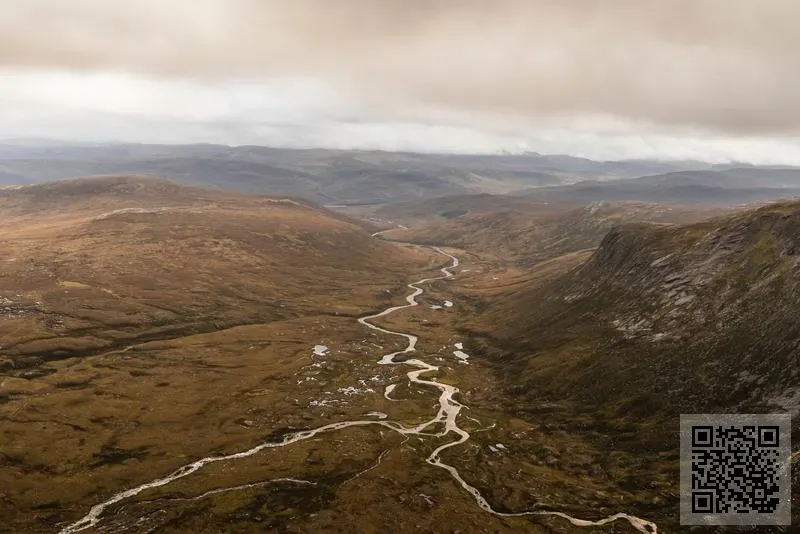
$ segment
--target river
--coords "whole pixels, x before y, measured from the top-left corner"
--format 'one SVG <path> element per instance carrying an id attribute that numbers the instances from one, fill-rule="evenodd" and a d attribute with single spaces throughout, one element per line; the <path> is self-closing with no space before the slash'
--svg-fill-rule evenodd
<path id="1" fill-rule="evenodd" d="M 457 438 L 438 447 L 426 458 L 426 462 L 444 470 L 466 491 L 473 496 L 478 506 L 488 513 L 501 517 L 544 516 L 555 516 L 565 519 L 573 525 L 583 527 L 604 525 L 619 520 L 627 521 L 640 532 L 647 534 L 657 534 L 657 527 L 655 523 L 624 513 L 619 513 L 594 521 L 576 518 L 558 511 L 522 511 L 514 513 L 497 512 L 474 486 L 470 485 L 454 467 L 441 461 L 441 452 L 467 442 L 471 434 L 458 426 L 457 420 L 463 405 L 453 398 L 460 390 L 454 386 L 422 378 L 425 374 L 438 371 L 437 367 L 415 357 L 397 363 L 394 357 L 415 352 L 419 337 L 414 334 L 394 331 L 378 326 L 371 321 L 398 311 L 418 305 L 417 298 L 425 292 L 420 285 L 433 281 L 449 279 L 454 276 L 451 270 L 459 266 L 459 258 L 436 247 L 431 247 L 434 251 L 450 259 L 452 263 L 440 269 L 441 276 L 426 278 L 406 285 L 413 291 L 406 297 L 406 304 L 390 307 L 378 313 L 357 319 L 359 323 L 368 328 L 388 335 L 404 337 L 408 343 L 404 349 L 384 355 L 379 360 L 379 365 L 400 365 L 412 367 L 406 374 L 410 382 L 439 390 L 439 408 L 435 416 L 428 421 L 413 427 L 408 427 L 396 422 L 385 420 L 356 420 L 339 422 L 286 435 L 281 441 L 261 443 L 247 450 L 226 455 L 205 457 L 185 465 L 168 475 L 120 492 L 93 506 L 85 516 L 60 530 L 60 534 L 74 534 L 99 524 L 105 511 L 111 506 L 133 497 L 146 490 L 163 486 L 196 472 L 208 464 L 233 461 L 251 456 L 269 448 L 284 447 L 319 434 L 352 427 L 369 426 L 381 426 L 406 436 L 411 435 L 440 438 L 452 433 Z M 445 428 L 433 434 L 429 429 L 440 422 Z M 232 488 L 221 488 L 211 492 L 218 492 L 252 486 L 245 485 Z M 391 391 L 387 386 L 385 395 L 388 399 Z M 372 236 L 377 237 L 381 231 Z"/>

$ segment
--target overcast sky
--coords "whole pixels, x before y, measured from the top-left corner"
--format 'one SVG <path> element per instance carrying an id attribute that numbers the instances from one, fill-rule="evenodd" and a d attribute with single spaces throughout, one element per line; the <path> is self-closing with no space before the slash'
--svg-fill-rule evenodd
<path id="1" fill-rule="evenodd" d="M 683 158 L 800 164 L 800 3 L 794 0 L 173 0 L 28 0 L 5 2 L 0 11 L 0 137 L 42 137 L 88 141 L 203 142 L 460 152 L 533 151 L 567 153 L 603 159 L 638 157 Z"/>

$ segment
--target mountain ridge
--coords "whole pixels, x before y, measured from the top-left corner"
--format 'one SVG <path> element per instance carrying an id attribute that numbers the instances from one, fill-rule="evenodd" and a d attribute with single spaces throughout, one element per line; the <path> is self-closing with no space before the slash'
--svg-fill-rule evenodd
<path id="1" fill-rule="evenodd" d="M 612 181 L 579 181 L 573 184 L 527 189 L 518 193 L 542 200 L 548 199 L 581 203 L 604 201 L 634 201 L 676 204 L 703 204 L 717 206 L 729 206 L 760 202 L 768 202 L 800 196 L 800 170 L 794 168 L 772 167 L 738 167 L 721 170 L 702 170 L 680 171 Z"/>
<path id="2" fill-rule="evenodd" d="M 488 333 L 514 349 L 519 370 L 549 354 L 568 354 L 570 346 L 576 350 L 560 364 L 586 370 L 571 374 L 566 372 L 557 391 L 591 399 L 599 406 L 635 405 L 649 395 L 659 396 L 658 408 L 650 402 L 651 412 L 675 414 L 678 409 L 705 410 L 768 408 L 772 400 L 786 397 L 800 381 L 800 362 L 797 341 L 800 331 L 793 321 L 793 304 L 800 295 L 800 240 L 800 202 L 786 202 L 685 226 L 664 226 L 639 223 L 622 225 L 611 229 L 589 260 L 544 287 L 532 287 L 505 298 L 489 316 L 496 322 L 501 316 L 526 317 L 524 322 L 505 320 L 497 332 Z M 742 373 L 754 374 L 774 389 L 748 391 L 750 385 Z M 746 346 L 749 354 L 740 361 L 725 356 Z M 639 398 L 638 388 L 648 383 L 652 392 Z M 545 381 L 535 379 L 537 392 L 548 388 Z M 795 400 L 792 410 L 800 414 L 800 390 Z M 761 363 L 749 359 L 758 355 L 769 359 Z M 628 379 L 641 385 L 633 388 Z"/>
<path id="3" fill-rule="evenodd" d="M 102 174 L 152 174 L 193 184 L 237 191 L 301 196 L 318 203 L 343 204 L 383 203 L 448 195 L 484 193 L 502 194 L 515 193 L 531 187 L 550 186 L 590 179 L 604 180 L 630 178 L 666 171 L 714 168 L 709 164 L 698 162 L 676 162 L 637 160 L 599 162 L 565 155 L 509 155 L 441 154 L 356 150 L 309 149 L 283 149 L 248 145 L 235 147 L 207 144 L 183 145 L 42 145 L 0 143 L 0 183 L 17 184 Z"/>

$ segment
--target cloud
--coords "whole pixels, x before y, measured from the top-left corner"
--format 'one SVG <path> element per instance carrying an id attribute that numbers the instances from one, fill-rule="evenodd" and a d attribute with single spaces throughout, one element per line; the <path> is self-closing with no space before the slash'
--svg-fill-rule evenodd
<path id="1" fill-rule="evenodd" d="M 99 142 L 197 143 L 248 144 L 303 148 L 314 147 L 453 153 L 495 153 L 501 151 L 533 151 L 545 153 L 565 153 L 597 159 L 645 158 L 668 159 L 694 159 L 713 162 L 740 161 L 754 163 L 779 163 L 800 165 L 800 143 L 792 139 L 740 136 L 700 136 L 690 133 L 660 133 L 648 125 L 599 116 L 585 116 L 568 119 L 527 121 L 493 117 L 474 122 L 474 113 L 458 113 L 434 107 L 413 107 L 391 113 L 365 115 L 357 100 L 343 98 L 316 81 L 283 79 L 279 83 L 194 81 L 182 79 L 162 79 L 115 73 L 78 73 L 46 70 L 0 75 L 0 139 L 27 137 Z"/>
<path id="2" fill-rule="evenodd" d="M 110 2 L 104 0 L 30 0 L 7 3 L 0 12 L 0 68 L 135 72 L 158 78 L 186 78 L 210 81 L 304 78 L 320 79 L 357 104 L 365 115 L 392 115 L 397 108 L 432 107 L 460 116 L 472 114 L 473 125 L 493 121 L 492 117 L 558 121 L 567 117 L 606 116 L 668 128 L 676 127 L 735 135 L 779 135 L 800 133 L 800 37 L 795 26 L 800 17 L 800 3 L 793 0 L 443 0 L 141 0 Z"/>
<path id="3" fill-rule="evenodd" d="M 4 4 L 0 19 L 0 137 L 32 136 L 107 141 L 255 143 L 284 146 L 463 152 L 527 150 L 570 153 L 600 159 L 646 157 L 800 164 L 800 55 L 800 32 L 794 31 L 800 4 L 793 0 L 235 0 L 126 0 L 29 0 Z"/>

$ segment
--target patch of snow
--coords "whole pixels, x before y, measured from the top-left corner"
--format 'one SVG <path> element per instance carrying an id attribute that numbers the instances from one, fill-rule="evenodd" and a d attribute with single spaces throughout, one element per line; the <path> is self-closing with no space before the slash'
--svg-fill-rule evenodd
<path id="1" fill-rule="evenodd" d="M 366 393 L 374 393 L 374 389 L 368 388 L 361 389 L 351 386 L 344 388 L 339 388 L 337 391 L 342 394 L 349 396 L 358 395 Z"/>
<path id="2" fill-rule="evenodd" d="M 598 202 L 593 202 L 586 206 L 584 209 L 588 211 L 592 215 L 596 213 L 599 209 L 607 204 L 606 202 L 602 201 L 596 201 Z"/>
<path id="3" fill-rule="evenodd" d="M 456 349 L 463 350 L 463 343 L 459 342 L 458 343 L 454 343 L 456 344 L 454 345 Z"/>
<path id="4" fill-rule="evenodd" d="M 388 417 L 386 413 L 375 411 L 373 411 L 368 413 L 365 415 L 372 417 L 376 417 L 379 419 L 385 419 Z"/>
<path id="5" fill-rule="evenodd" d="M 327 346 L 318 344 L 314 346 L 313 350 L 313 354 L 317 356 L 325 356 L 328 351 L 329 350 Z"/>
<path id="6" fill-rule="evenodd" d="M 430 308 L 435 310 L 442 309 L 442 306 L 438 305 L 431 305 Z"/>
<path id="7" fill-rule="evenodd" d="M 305 378 L 298 381 L 297 383 L 298 385 L 303 383 L 304 382 L 313 381 L 317 381 L 317 379 L 313 377 L 305 377 Z"/>
<path id="8" fill-rule="evenodd" d="M 340 401 L 335 399 L 327 399 L 323 400 L 313 400 L 309 402 L 308 407 L 323 407 L 339 405 L 346 404 L 344 401 Z"/>
<path id="9" fill-rule="evenodd" d="M 94 217 L 94 220 L 101 220 L 120 214 L 126 214 L 130 213 L 141 214 L 155 214 L 180 211 L 185 212 L 196 212 L 200 210 L 188 208 L 168 207 L 156 207 L 152 208 L 134 207 L 127 208 L 123 208 L 106 212 Z"/>
<path id="10" fill-rule="evenodd" d="M 445 301 L 444 302 L 444 306 L 448 308 L 452 308 L 454 303 L 448 300 L 447 300 Z"/>
<path id="11" fill-rule="evenodd" d="M 266 199 L 265 198 L 266 202 L 273 203 L 290 204 L 299 206 L 300 204 L 297 202 L 293 200 L 285 198 L 281 198 L 279 199 Z"/>
<path id="12" fill-rule="evenodd" d="M 637 317 L 630 317 L 625 320 L 619 319 L 612 320 L 612 323 L 618 331 L 622 333 L 625 338 L 629 339 L 648 333 L 652 330 L 652 324 L 647 319 L 643 319 L 636 321 Z"/>
<path id="13" fill-rule="evenodd" d="M 495 444 L 495 446 L 496 448 L 502 450 L 506 450 L 506 448 L 502 443 L 499 443 Z"/>

